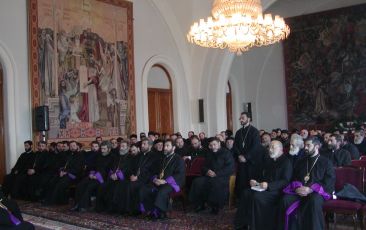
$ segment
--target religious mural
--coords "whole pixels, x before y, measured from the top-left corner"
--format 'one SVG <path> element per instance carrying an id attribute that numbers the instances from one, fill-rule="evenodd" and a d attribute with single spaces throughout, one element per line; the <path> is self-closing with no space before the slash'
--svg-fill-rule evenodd
<path id="1" fill-rule="evenodd" d="M 41 105 L 48 105 L 50 110 L 50 129 L 48 133 L 48 139 L 69 139 L 95 138 L 95 136 L 123 136 L 134 131 L 134 97 L 132 28 L 132 3 L 123 1 L 71 0 L 50 1 L 46 0 L 33 0 L 31 6 L 36 8 L 38 20 L 36 24 L 37 33 L 32 33 L 37 43 L 37 72 L 33 72 L 33 94 L 34 106 Z"/>
<path id="2" fill-rule="evenodd" d="M 291 29 L 291 33 L 288 39 L 284 42 L 285 66 L 287 89 L 288 119 L 290 128 L 297 128 L 305 126 L 333 126 L 338 123 L 342 122 L 366 120 L 366 4 L 303 16 L 286 19 Z"/>

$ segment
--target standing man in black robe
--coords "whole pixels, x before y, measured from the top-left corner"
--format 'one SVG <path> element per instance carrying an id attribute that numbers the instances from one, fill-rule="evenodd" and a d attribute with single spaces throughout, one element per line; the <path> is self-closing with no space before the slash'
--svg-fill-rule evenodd
<path id="1" fill-rule="evenodd" d="M 13 198 L 19 198 L 20 196 L 20 189 L 22 185 L 23 178 L 25 177 L 27 171 L 26 167 L 26 163 L 31 155 L 33 154 L 32 147 L 32 141 L 29 140 L 24 142 L 24 146 L 25 152 L 22 153 L 18 159 L 15 165 L 11 170 L 10 174 L 6 175 L 4 179 L 4 181 L 2 187 L 5 197 L 8 197 L 9 195 Z"/>
<path id="2" fill-rule="evenodd" d="M 145 185 L 141 188 L 140 193 L 141 207 L 144 211 L 149 212 L 153 219 L 163 219 L 167 217 L 166 212 L 171 208 L 170 199 L 170 193 L 174 192 L 178 192 L 181 190 L 184 183 L 185 175 L 185 166 L 184 162 L 179 155 L 175 154 L 174 151 L 175 147 L 172 140 L 166 139 L 164 145 L 164 156 L 159 165 L 158 174 L 153 176 L 151 183 Z"/>
<path id="3" fill-rule="evenodd" d="M 319 153 L 320 141 L 315 137 L 311 137 L 305 140 L 305 150 L 306 156 L 299 160 L 294 169 L 293 172 L 292 182 L 283 190 L 285 194 L 280 202 L 279 215 L 279 220 L 278 229 L 286 229 L 315 230 L 324 229 L 324 221 L 322 209 L 323 201 L 331 198 L 331 195 L 334 190 L 335 178 L 335 171 L 332 162 L 330 161 Z M 295 219 L 293 213 L 297 213 L 297 218 Z"/>
<path id="4" fill-rule="evenodd" d="M 90 206 L 90 199 L 92 195 L 96 195 L 96 191 L 98 190 L 98 187 L 102 185 L 107 179 L 109 170 L 113 162 L 115 154 L 113 156 L 111 150 L 112 146 L 111 143 L 107 141 L 103 141 L 100 147 L 101 151 L 96 157 L 95 164 L 91 167 L 87 177 L 86 177 L 77 185 L 75 193 L 75 205 L 72 209 L 72 211 L 80 211 L 85 212 Z"/>
<path id="5" fill-rule="evenodd" d="M 279 141 L 272 141 L 270 145 L 269 154 L 269 158 L 265 159 L 262 177 L 258 180 L 250 180 L 251 187 L 243 191 L 236 214 L 234 223 L 237 230 L 242 229 L 246 229 L 250 225 L 250 229 L 261 230 L 268 230 L 275 229 L 276 225 L 276 217 L 278 202 L 282 194 L 282 189 L 289 183 L 292 176 L 292 169 L 293 171 L 292 162 L 283 153 L 283 144 Z M 254 190 L 258 188 L 260 191 Z"/>
<path id="6" fill-rule="evenodd" d="M 239 120 L 242 126 L 242 128 L 237 131 L 235 135 L 235 146 L 239 151 L 237 172 L 235 186 L 235 192 L 236 198 L 240 198 L 241 191 L 249 187 L 249 180 L 252 178 L 258 178 L 262 164 L 264 151 L 261 147 L 261 142 L 258 130 L 250 123 L 251 119 L 250 115 L 246 112 L 242 112 Z"/>
<path id="7" fill-rule="evenodd" d="M 212 138 L 209 143 L 210 152 L 208 153 L 206 158 L 205 163 L 202 169 L 202 176 L 195 179 L 194 180 L 190 191 L 189 198 L 195 207 L 195 211 L 199 212 L 205 209 L 206 202 L 211 208 L 211 213 L 216 215 L 219 211 L 224 205 L 228 197 L 229 187 L 229 177 L 233 174 L 234 170 L 234 160 L 231 153 L 225 148 L 221 148 L 220 140 L 217 138 Z"/>
<path id="8" fill-rule="evenodd" d="M 46 205 L 63 204 L 67 204 L 69 196 L 68 195 L 67 190 L 71 184 L 75 183 L 81 176 L 84 162 L 83 155 L 81 154 L 79 146 L 76 141 L 70 141 L 70 152 L 67 156 L 64 163 L 60 169 L 58 175 L 51 180 L 49 184 L 45 199 L 43 203 Z"/>
<path id="9" fill-rule="evenodd" d="M 328 140 L 327 151 L 322 152 L 321 154 L 326 157 L 333 163 L 334 167 L 339 167 L 344 166 L 351 165 L 351 157 L 350 153 L 346 150 L 340 147 L 342 140 L 341 136 L 339 135 L 332 134 L 329 138 Z"/>

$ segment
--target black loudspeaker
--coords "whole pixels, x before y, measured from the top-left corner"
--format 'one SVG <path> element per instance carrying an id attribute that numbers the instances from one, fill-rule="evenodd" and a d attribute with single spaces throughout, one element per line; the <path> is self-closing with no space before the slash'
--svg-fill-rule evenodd
<path id="1" fill-rule="evenodd" d="M 203 101 L 204 103 L 203 99 L 199 99 L 199 122 L 204 122 L 204 105 Z"/>
<path id="2" fill-rule="evenodd" d="M 48 131 L 49 129 L 49 110 L 48 106 L 40 106 L 35 108 L 35 127 L 36 131 Z"/>
<path id="3" fill-rule="evenodd" d="M 252 109 L 251 104 L 249 101 L 248 103 L 244 103 L 244 112 L 247 112 L 250 116 L 252 119 Z"/>

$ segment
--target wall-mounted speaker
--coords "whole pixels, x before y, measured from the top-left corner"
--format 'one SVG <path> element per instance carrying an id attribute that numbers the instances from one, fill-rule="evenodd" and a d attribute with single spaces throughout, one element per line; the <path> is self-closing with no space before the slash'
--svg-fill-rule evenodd
<path id="1" fill-rule="evenodd" d="M 39 106 L 35 108 L 35 130 L 38 131 L 48 131 L 49 129 L 49 107 L 47 106 Z"/>
<path id="2" fill-rule="evenodd" d="M 253 120 L 252 111 L 252 109 L 251 102 L 247 102 L 249 103 L 244 103 L 243 108 L 243 112 L 245 112 L 249 113 L 249 114 L 251 118 L 251 120 Z"/>
<path id="3" fill-rule="evenodd" d="M 199 121 L 200 123 L 204 122 L 204 103 L 203 99 L 199 99 L 198 101 L 199 109 Z"/>

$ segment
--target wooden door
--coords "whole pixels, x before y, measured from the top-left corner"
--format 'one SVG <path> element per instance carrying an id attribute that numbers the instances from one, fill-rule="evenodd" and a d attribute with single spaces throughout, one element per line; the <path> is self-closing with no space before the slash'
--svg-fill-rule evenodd
<path id="1" fill-rule="evenodd" d="M 4 182 L 3 181 L 4 176 L 6 175 L 5 162 L 6 162 L 5 153 L 4 133 L 4 111 L 3 106 L 4 108 L 3 95 L 3 72 L 1 66 L 0 67 L 0 183 Z"/>
<path id="2" fill-rule="evenodd" d="M 173 114 L 172 89 L 164 89 L 148 88 L 148 101 L 149 131 L 155 131 L 159 133 L 166 133 L 171 134 L 174 130 Z"/>
<path id="3" fill-rule="evenodd" d="M 233 131 L 233 127 L 232 110 L 232 99 L 231 88 L 230 83 L 228 83 L 229 91 L 226 95 L 226 103 L 227 119 L 227 129 Z"/>

